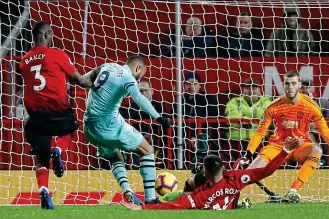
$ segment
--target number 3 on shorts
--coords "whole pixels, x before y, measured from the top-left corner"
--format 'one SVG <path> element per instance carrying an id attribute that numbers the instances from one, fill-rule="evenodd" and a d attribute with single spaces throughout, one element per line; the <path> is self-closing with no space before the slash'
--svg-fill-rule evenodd
<path id="1" fill-rule="evenodd" d="M 36 65 L 31 67 L 31 72 L 34 71 L 35 71 L 35 79 L 40 80 L 40 85 L 35 86 L 32 88 L 36 91 L 39 91 L 43 89 L 44 88 L 46 84 L 46 80 L 45 79 L 41 74 L 41 69 L 42 65 Z"/>

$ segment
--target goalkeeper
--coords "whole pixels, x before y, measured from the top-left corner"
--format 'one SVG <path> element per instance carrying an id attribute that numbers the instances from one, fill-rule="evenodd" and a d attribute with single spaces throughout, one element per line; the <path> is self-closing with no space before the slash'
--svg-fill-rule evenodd
<path id="1" fill-rule="evenodd" d="M 84 134 L 91 143 L 97 146 L 98 152 L 98 156 L 110 160 L 112 167 L 112 172 L 114 176 L 124 193 L 125 198 L 130 202 L 137 204 L 143 204 L 138 198 L 132 190 L 128 182 L 126 170 L 123 161 L 123 157 L 120 150 L 127 151 L 133 151 L 141 156 L 140 173 L 143 179 L 145 198 L 145 204 L 152 204 L 160 202 L 155 195 L 155 179 L 156 175 L 155 166 L 154 150 L 138 131 L 126 122 L 119 113 L 119 108 L 124 98 L 129 94 L 142 110 L 147 113 L 159 123 L 165 125 L 169 125 L 169 120 L 162 117 L 157 113 L 148 99 L 141 94 L 137 86 L 137 82 L 145 73 L 147 68 L 144 59 L 139 56 L 130 56 L 127 60 L 124 66 L 113 63 L 102 65 L 84 76 L 91 78 L 93 74 L 97 76 L 90 79 L 93 83 L 88 95 L 87 106 L 84 116 Z"/>
<path id="2" fill-rule="evenodd" d="M 290 71 L 285 73 L 284 78 L 284 86 L 285 94 L 279 97 L 268 106 L 264 113 L 263 119 L 259 122 L 259 126 L 250 140 L 248 145 L 246 158 L 250 161 L 252 161 L 253 156 L 268 128 L 273 123 L 275 122 L 276 132 L 269 140 L 269 144 L 262 148 L 258 155 L 248 168 L 248 169 L 264 167 L 280 153 L 287 137 L 299 139 L 299 147 L 290 153 L 286 161 L 294 160 L 301 164 L 301 168 L 298 172 L 297 177 L 287 194 L 282 200 L 283 203 L 300 203 L 301 197 L 297 192 L 301 187 L 311 176 L 319 164 L 322 153 L 321 148 L 310 139 L 309 132 L 310 123 L 314 122 L 319 132 L 327 144 L 329 144 L 329 129 L 320 109 L 317 103 L 312 100 L 309 96 L 299 93 L 301 86 L 301 82 L 299 73 L 295 71 Z"/>

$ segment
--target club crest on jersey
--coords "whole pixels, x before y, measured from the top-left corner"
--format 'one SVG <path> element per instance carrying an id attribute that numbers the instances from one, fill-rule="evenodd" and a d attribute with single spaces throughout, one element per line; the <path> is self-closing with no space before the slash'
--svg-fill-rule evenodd
<path id="1" fill-rule="evenodd" d="M 299 122 L 297 121 L 289 120 L 285 120 L 281 122 L 282 125 L 288 128 L 293 128 L 298 126 L 299 124 Z"/>
<path id="2" fill-rule="evenodd" d="M 304 113 L 300 111 L 298 112 L 297 113 L 297 118 L 301 119 L 302 118 L 304 117 Z"/>
<path id="3" fill-rule="evenodd" d="M 250 176 L 246 174 L 245 174 L 241 176 L 241 181 L 242 183 L 246 183 L 250 182 Z"/>

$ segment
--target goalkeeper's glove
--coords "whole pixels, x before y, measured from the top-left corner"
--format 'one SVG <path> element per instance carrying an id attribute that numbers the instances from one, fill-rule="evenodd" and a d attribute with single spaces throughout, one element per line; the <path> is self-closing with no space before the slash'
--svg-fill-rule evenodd
<path id="1" fill-rule="evenodd" d="M 233 169 L 246 169 L 252 162 L 254 157 L 252 152 L 249 150 L 248 149 L 244 157 L 240 158 L 235 161 L 233 165 Z"/>
<path id="2" fill-rule="evenodd" d="M 249 198 L 245 198 L 243 199 L 238 201 L 238 205 L 237 208 L 240 209 L 249 209 L 252 205 L 251 200 Z"/>
<path id="3" fill-rule="evenodd" d="M 245 169 L 249 166 L 247 165 L 250 165 L 250 161 L 246 158 L 240 158 L 238 159 L 234 162 L 233 167 L 234 170 L 241 169 Z"/>
<path id="4" fill-rule="evenodd" d="M 283 147 L 283 151 L 284 150 L 288 153 L 289 153 L 296 148 L 304 144 L 305 143 L 303 139 L 302 138 L 294 137 L 290 137 L 290 136 L 285 139 L 285 146 Z"/>
<path id="5" fill-rule="evenodd" d="M 245 157 L 248 161 L 249 159 L 250 164 L 252 162 L 254 158 L 253 153 L 249 150 L 248 149 L 245 155 Z"/>
<path id="6" fill-rule="evenodd" d="M 164 126 L 169 126 L 170 124 L 170 119 L 169 118 L 165 118 L 161 116 L 157 118 L 156 121 L 160 124 Z"/>
<path id="7" fill-rule="evenodd" d="M 182 191 L 172 191 L 174 192 L 170 192 L 166 194 L 163 196 L 163 200 L 167 202 L 172 202 L 179 198 L 183 195 L 184 195 L 184 192 Z"/>

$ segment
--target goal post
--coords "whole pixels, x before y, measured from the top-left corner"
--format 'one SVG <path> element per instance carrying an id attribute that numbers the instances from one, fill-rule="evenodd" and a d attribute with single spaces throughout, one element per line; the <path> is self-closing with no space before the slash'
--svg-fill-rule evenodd
<path id="1" fill-rule="evenodd" d="M 18 66 L 19 61 L 31 45 L 31 25 L 38 20 L 48 21 L 54 32 L 53 46 L 67 53 L 81 74 L 89 71 L 96 66 L 108 62 L 123 64 L 128 56 L 139 54 L 146 58 L 148 70 L 139 89 L 148 95 L 156 109 L 173 121 L 170 127 L 161 127 L 135 107 L 131 98 L 126 98 L 120 111 L 129 123 L 133 124 L 154 147 L 158 171 L 172 171 L 179 180 L 179 189 L 190 174 L 190 169 L 202 161 L 203 157 L 209 154 L 222 156 L 226 168 L 231 168 L 235 160 L 242 156 L 266 105 L 258 105 L 251 108 L 239 106 L 233 116 L 226 107 L 232 99 L 241 101 L 246 94 L 244 90 L 251 81 L 260 88 L 260 94 L 270 101 L 284 93 L 282 82 L 284 72 L 291 70 L 297 70 L 303 78 L 305 90 L 318 102 L 325 115 L 329 114 L 326 103 L 329 98 L 328 54 L 329 50 L 329 3 L 302 1 L 291 3 L 272 1 L 140 1 L 120 1 L 31 1 L 15 16 L 20 17 L 29 10 L 29 24 L 9 22 L 10 31 L 7 36 L 1 28 L 2 41 L 11 39 L 15 53 L 8 54 L 1 61 L 1 74 L 0 173 L 0 204 L 38 204 L 38 190 L 34 174 L 36 159 L 28 154 L 29 146 L 24 136 L 24 122 L 27 116 L 22 99 L 24 95 L 23 88 L 24 84 Z M 97 157 L 97 148 L 89 143 L 83 134 L 82 121 L 86 103 L 87 91 L 68 83 L 68 94 L 80 126 L 74 135 L 67 151 L 63 154 L 67 172 L 62 179 L 51 176 L 49 187 L 56 204 L 95 204 L 121 200 L 120 190 L 109 170 L 110 166 L 107 160 Z M 320 167 L 301 190 L 302 198 L 311 201 L 329 201 L 329 192 L 325 185 L 329 184 L 328 166 L 329 160 L 327 145 L 312 128 L 312 132 L 324 152 Z M 300 164 L 288 163 L 264 182 L 272 190 L 281 195 L 286 193 L 296 176 Z M 143 191 L 141 178 L 138 171 L 139 159 L 137 155 L 129 152 L 124 154 L 130 182 L 137 192 Z M 247 188 L 243 195 L 251 196 L 253 201 L 263 201 L 268 197 L 254 185 Z M 19 3 L 12 1 L 5 6 L 10 8 Z M 1 18 L 11 14 L 13 10 L 8 10 Z M 21 31 L 19 35 L 12 35 L 17 28 Z M 266 145 L 268 137 L 263 139 L 261 146 Z M 294 28 L 294 17 L 297 24 Z"/>

